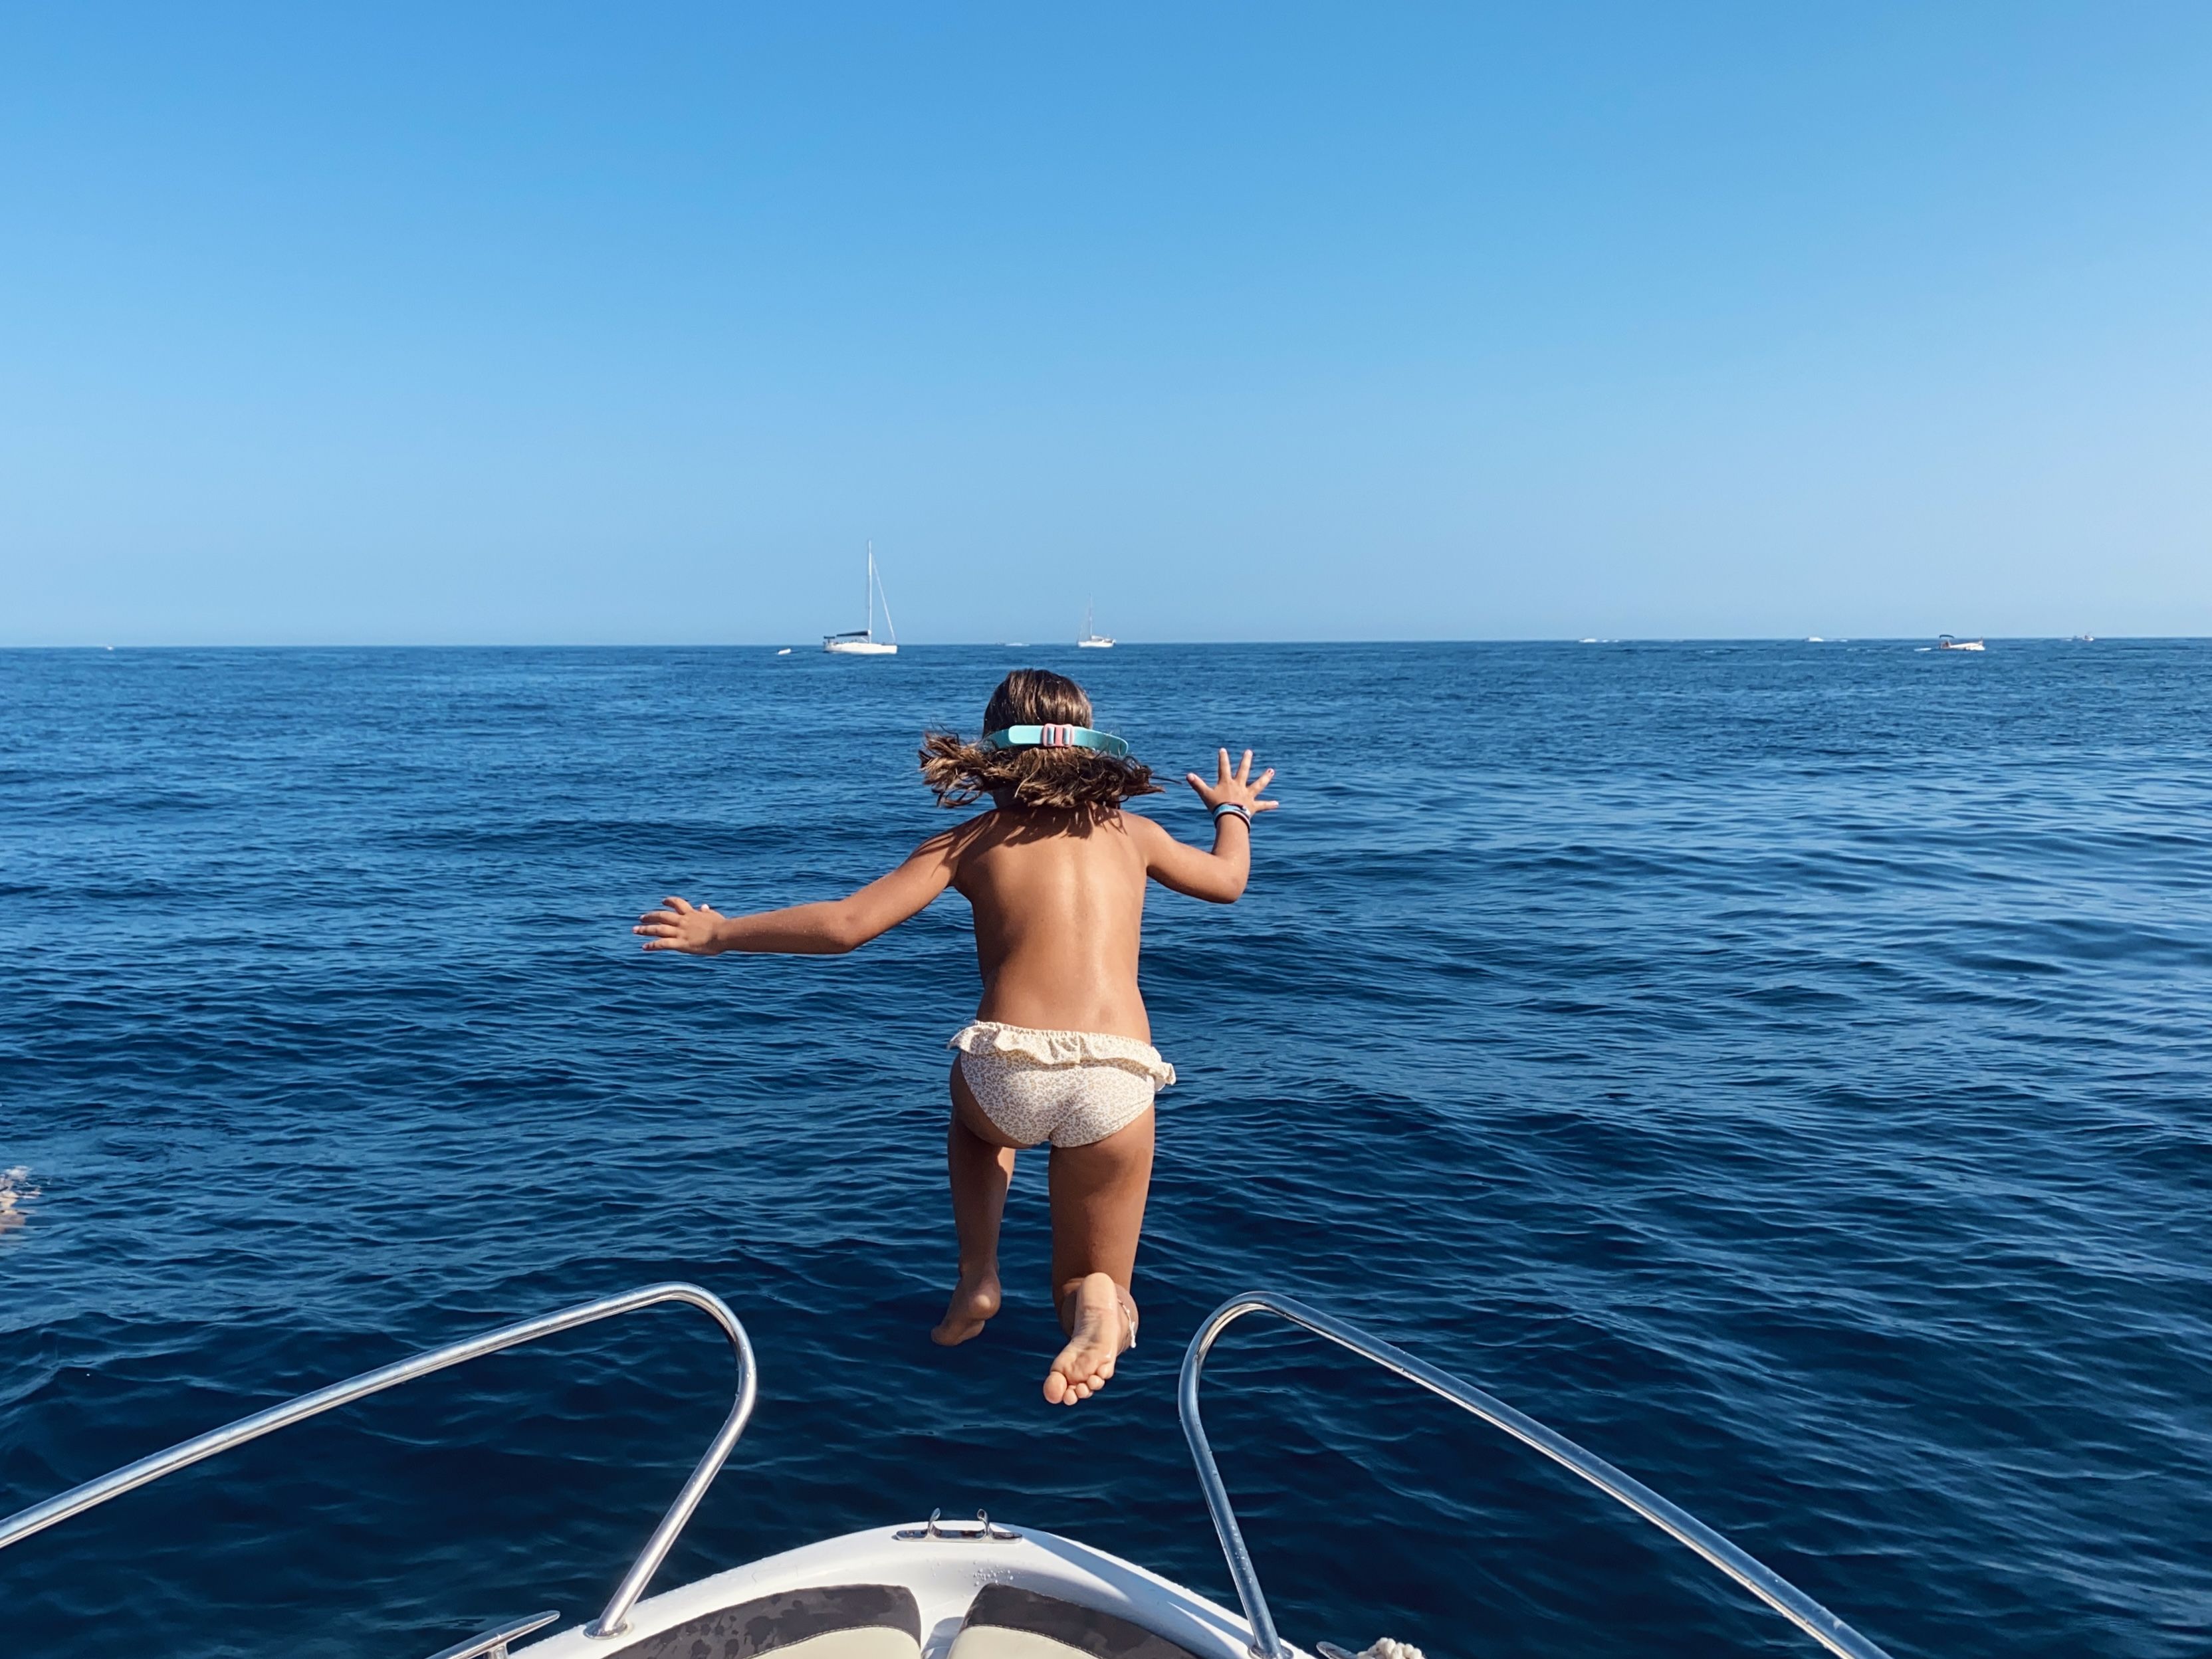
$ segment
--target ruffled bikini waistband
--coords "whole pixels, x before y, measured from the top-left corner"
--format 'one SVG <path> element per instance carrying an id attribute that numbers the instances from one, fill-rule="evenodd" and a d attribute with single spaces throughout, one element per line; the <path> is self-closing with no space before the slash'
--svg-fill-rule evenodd
<path id="1" fill-rule="evenodd" d="M 1058 1067 L 1107 1065 L 1148 1076 L 1157 1088 L 1166 1088 L 1176 1082 L 1176 1072 L 1153 1046 L 1133 1038 L 1112 1034 L 1026 1028 L 991 1021 L 970 1023 L 951 1039 L 946 1047 L 967 1053 L 1015 1054 L 1040 1066 Z"/>

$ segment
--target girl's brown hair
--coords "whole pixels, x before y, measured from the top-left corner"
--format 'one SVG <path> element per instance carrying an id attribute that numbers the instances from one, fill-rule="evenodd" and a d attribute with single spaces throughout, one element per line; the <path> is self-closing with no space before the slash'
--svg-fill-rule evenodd
<path id="1" fill-rule="evenodd" d="M 985 749 L 948 731 L 927 732 L 919 757 L 925 781 L 944 806 L 966 805 L 986 793 L 1018 805 L 1059 808 L 1118 805 L 1126 799 L 1161 791 L 1146 767 L 1132 758 L 1117 757 L 1093 750 L 1066 748 Z M 993 694 L 984 714 L 985 733 L 1018 725 L 1092 725 L 1091 702 L 1077 683 L 1043 669 L 1018 669 L 1009 674 Z"/>

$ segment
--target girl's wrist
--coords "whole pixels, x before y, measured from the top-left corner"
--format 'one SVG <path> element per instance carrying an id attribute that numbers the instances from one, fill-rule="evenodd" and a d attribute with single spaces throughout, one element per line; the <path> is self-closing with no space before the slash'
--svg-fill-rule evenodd
<path id="1" fill-rule="evenodd" d="M 1224 817 L 1233 817 L 1243 821 L 1249 828 L 1252 816 L 1249 808 L 1238 802 L 1223 802 L 1212 806 L 1212 816 L 1218 830 Z"/>

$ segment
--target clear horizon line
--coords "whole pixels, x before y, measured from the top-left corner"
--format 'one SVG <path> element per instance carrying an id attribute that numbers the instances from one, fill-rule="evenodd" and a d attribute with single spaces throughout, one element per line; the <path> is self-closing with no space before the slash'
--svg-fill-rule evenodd
<path id="1" fill-rule="evenodd" d="M 1821 635 L 1747 634 L 1742 635 L 1683 635 L 1432 636 L 1289 636 L 1265 639 L 1213 639 L 1117 640 L 1113 649 L 1176 647 L 1237 648 L 1280 646 L 1459 646 L 1660 644 L 1884 644 L 1931 643 L 1945 635 L 1923 634 Z M 775 641 L 258 641 L 0 642 L 0 651 L 136 651 L 556 650 L 735 650 L 823 653 L 821 645 L 782 644 Z M 2212 639 L 2212 635 L 2148 633 L 2098 635 L 1983 633 L 1948 637 L 2009 643 L 2186 641 Z M 965 649 L 1081 649 L 1076 641 L 1042 640 L 1017 642 L 986 640 L 902 641 L 901 650 Z"/>

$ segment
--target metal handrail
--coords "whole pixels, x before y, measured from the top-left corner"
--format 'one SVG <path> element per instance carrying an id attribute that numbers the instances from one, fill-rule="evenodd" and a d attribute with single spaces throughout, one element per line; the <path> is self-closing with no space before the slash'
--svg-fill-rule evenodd
<path id="1" fill-rule="evenodd" d="M 431 1656 L 431 1659 L 508 1659 L 510 1643 L 558 1620 L 558 1612 L 549 1610 L 516 1619 L 455 1644 Z"/>
<path id="2" fill-rule="evenodd" d="M 0 1549 L 151 1481 L 324 1412 L 440 1370 L 565 1331 L 665 1302 L 681 1302 L 701 1309 L 715 1320 L 732 1344 L 738 1367 L 737 1393 L 730 1413 L 587 1634 L 599 1638 L 622 1634 L 629 1610 L 664 1559 L 744 1431 L 756 1403 L 757 1370 L 751 1346 L 741 1322 L 720 1299 L 698 1285 L 667 1281 L 591 1302 L 434 1349 L 294 1399 L 137 1461 L 0 1521 Z"/>
<path id="3" fill-rule="evenodd" d="M 1178 1408 L 1205 1496 L 1253 1636 L 1252 1652 L 1261 1659 L 1292 1659 L 1275 1628 L 1200 1417 L 1199 1389 L 1204 1361 L 1227 1325 L 1250 1312 L 1268 1312 L 1318 1334 L 1446 1399 L 1541 1453 L 1614 1498 L 1721 1570 L 1840 1659 L 1890 1659 L 1883 1650 L 1716 1531 L 1584 1449 L 1487 1394 L 1389 1345 L 1289 1297 L 1255 1291 L 1232 1297 L 1216 1309 L 1194 1333 L 1182 1364 Z"/>

